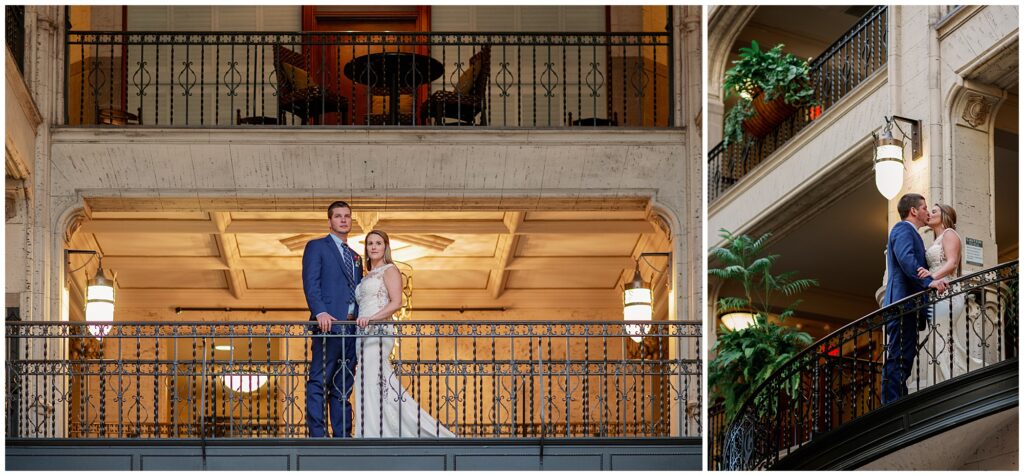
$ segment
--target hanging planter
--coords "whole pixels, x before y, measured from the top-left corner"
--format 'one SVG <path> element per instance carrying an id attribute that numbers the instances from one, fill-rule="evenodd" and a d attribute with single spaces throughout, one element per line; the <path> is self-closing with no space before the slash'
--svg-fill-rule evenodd
<path id="1" fill-rule="evenodd" d="M 757 138 L 767 135 L 802 106 L 814 104 L 814 91 L 809 78 L 809 64 L 789 53 L 782 53 L 783 44 L 779 44 L 767 51 L 762 51 L 756 41 L 752 41 L 751 46 L 740 49 L 740 57 L 726 73 L 723 83 L 726 98 L 739 97 L 725 117 L 723 142 L 727 145 L 733 142 L 742 143 L 745 135 Z"/>
<path id="2" fill-rule="evenodd" d="M 779 96 L 772 100 L 765 102 L 763 91 L 758 91 L 751 101 L 755 114 L 743 122 L 743 129 L 749 135 L 759 139 L 767 135 L 771 132 L 780 124 L 796 112 L 798 108 L 786 103 L 784 97 Z"/>

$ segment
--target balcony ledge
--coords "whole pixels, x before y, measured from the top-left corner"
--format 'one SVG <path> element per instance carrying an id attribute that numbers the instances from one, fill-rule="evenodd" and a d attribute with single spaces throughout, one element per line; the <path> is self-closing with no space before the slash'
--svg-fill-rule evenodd
<path id="1" fill-rule="evenodd" d="M 607 438 L 546 439 L 526 438 L 493 439 L 213 439 L 204 441 L 196 439 L 163 440 L 59 439 L 38 440 L 26 439 L 6 439 L 6 467 L 10 470 L 151 470 L 155 469 L 178 470 L 227 469 L 234 470 L 359 470 L 528 470 L 551 469 L 598 470 L 700 470 L 701 438 L 649 438 L 629 439 Z"/>

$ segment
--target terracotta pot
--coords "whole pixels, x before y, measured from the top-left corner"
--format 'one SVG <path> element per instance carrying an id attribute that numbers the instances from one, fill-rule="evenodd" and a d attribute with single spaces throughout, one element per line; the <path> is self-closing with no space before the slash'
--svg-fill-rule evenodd
<path id="1" fill-rule="evenodd" d="M 778 96 L 773 100 L 766 103 L 763 98 L 763 92 L 758 91 L 752 100 L 752 104 L 755 111 L 755 114 L 743 123 L 744 130 L 750 135 L 759 139 L 762 138 L 771 132 L 780 124 L 797 111 L 797 108 L 785 103 L 783 96 Z"/>

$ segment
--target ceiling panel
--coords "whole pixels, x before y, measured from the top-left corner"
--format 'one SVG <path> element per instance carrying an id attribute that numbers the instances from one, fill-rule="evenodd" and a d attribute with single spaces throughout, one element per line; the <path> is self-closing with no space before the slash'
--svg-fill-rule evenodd
<path id="1" fill-rule="evenodd" d="M 486 289 L 488 282 L 489 272 L 482 270 L 453 270 L 449 271 L 429 270 L 422 270 L 420 271 L 413 271 L 413 277 L 414 301 L 415 299 L 415 289 Z M 457 298 L 453 296 L 453 302 L 457 301 Z"/>
<path id="2" fill-rule="evenodd" d="M 185 270 L 165 269 L 157 272 L 146 270 L 125 270 L 116 273 L 116 281 L 119 289 L 164 288 L 175 288 L 196 289 L 200 288 L 221 289 L 227 289 L 227 283 L 224 271 L 208 270 Z"/>
<path id="3" fill-rule="evenodd" d="M 303 249 L 298 249 L 293 252 L 279 240 L 290 238 L 298 234 L 235 234 L 238 245 L 240 255 L 244 257 L 261 256 L 302 256 Z"/>
<path id="4" fill-rule="evenodd" d="M 95 236 L 103 254 L 113 256 L 219 256 L 219 249 L 212 235 L 204 234 L 170 234 L 148 233 L 132 233 L 130 234 L 96 234 Z"/>
<path id="5" fill-rule="evenodd" d="M 511 271 L 507 285 L 508 289 L 565 289 L 588 288 L 608 289 L 613 293 L 620 276 L 619 270 L 589 270 L 582 272 L 578 270 L 567 269 L 555 271 Z"/>
<path id="6" fill-rule="evenodd" d="M 499 235 L 491 234 L 476 235 L 456 234 L 440 235 L 453 240 L 455 240 L 439 256 L 490 257 L 494 255 Z"/>
<path id="7" fill-rule="evenodd" d="M 546 235 L 521 235 L 516 255 L 524 257 L 529 256 L 626 256 L 631 254 L 640 236 L 639 234 L 602 234 L 568 235 L 544 234 Z"/>
<path id="8" fill-rule="evenodd" d="M 210 218 L 207 212 L 155 212 L 143 214 L 136 212 L 96 211 L 91 214 L 92 219 L 143 219 L 147 220 L 160 219 L 166 219 L 170 220 L 174 219 L 187 220 L 207 220 Z"/>
<path id="9" fill-rule="evenodd" d="M 246 284 L 249 289 L 302 289 L 302 284 L 301 271 L 281 270 L 248 270 L 244 272 Z"/>

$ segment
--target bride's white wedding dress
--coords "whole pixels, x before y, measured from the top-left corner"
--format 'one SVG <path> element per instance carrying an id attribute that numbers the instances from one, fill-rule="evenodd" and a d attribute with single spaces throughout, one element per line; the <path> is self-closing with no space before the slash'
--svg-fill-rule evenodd
<path id="1" fill-rule="evenodd" d="M 395 342 L 393 326 L 372 322 L 366 329 L 366 336 L 358 338 L 357 348 L 359 363 L 354 382 L 353 392 L 355 396 L 355 437 L 454 437 L 455 435 L 422 408 L 400 383 L 389 360 Z M 395 265 L 386 264 L 369 272 L 362 280 L 355 291 L 360 317 L 370 316 L 376 313 L 390 302 L 383 278 L 385 269 Z"/>
<path id="2" fill-rule="evenodd" d="M 973 370 L 980 369 L 985 362 L 994 362 L 994 354 L 985 359 L 984 354 L 994 352 L 983 345 L 985 338 L 994 338 L 991 326 L 984 324 L 978 303 L 973 303 L 969 306 L 965 305 L 965 294 L 959 294 L 945 299 L 940 299 L 933 308 L 933 314 L 928 327 L 922 332 L 921 339 L 928 337 L 920 351 L 916 364 L 920 365 L 921 373 L 921 388 L 945 381 Z M 942 237 L 948 232 L 960 239 L 955 230 L 948 229 L 936 238 L 925 254 L 929 271 L 933 273 L 945 265 L 947 261 L 942 243 Z M 912 378 L 918 376 L 916 368 L 911 374 Z M 951 280 L 956 276 L 948 275 L 946 280 Z M 952 351 L 952 366 L 949 360 Z M 952 326 L 952 339 L 949 337 Z"/>

